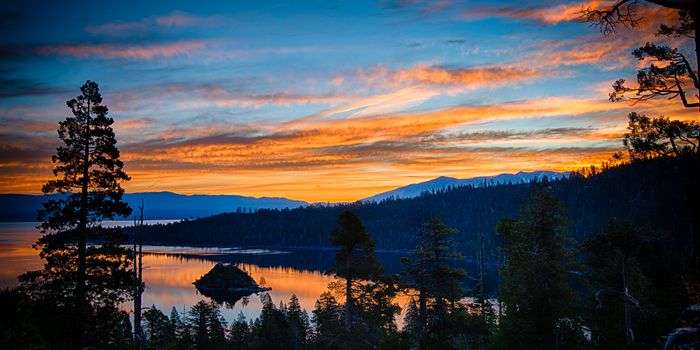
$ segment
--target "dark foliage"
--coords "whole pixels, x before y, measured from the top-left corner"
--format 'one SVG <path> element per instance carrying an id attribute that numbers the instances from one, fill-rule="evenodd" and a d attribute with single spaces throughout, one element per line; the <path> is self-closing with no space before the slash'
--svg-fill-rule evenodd
<path id="1" fill-rule="evenodd" d="M 544 182 L 533 187 L 530 195 L 515 219 L 505 219 L 498 223 L 498 232 L 503 242 L 503 248 L 506 258 L 502 274 L 503 282 L 499 297 L 504 307 L 503 316 L 499 322 L 498 341 L 499 348 L 542 349 L 573 349 L 582 348 L 584 343 L 583 330 L 576 308 L 577 300 L 571 284 L 574 276 L 572 272 L 577 270 L 572 242 L 567 236 L 565 210 L 548 184 Z"/>
<path id="2" fill-rule="evenodd" d="M 414 294 L 417 298 L 418 305 L 414 319 L 409 319 L 412 340 L 416 344 L 418 349 L 427 349 L 429 345 L 433 349 L 447 349 L 455 346 L 455 338 L 466 335 L 458 333 L 442 334 L 453 315 L 462 309 L 458 303 L 465 295 L 462 285 L 466 272 L 462 269 L 451 266 L 450 262 L 460 262 L 462 258 L 461 254 L 455 250 L 450 239 L 456 230 L 446 227 L 439 217 L 434 217 L 429 221 L 424 223 L 416 245 L 408 258 L 403 260 L 406 267 L 404 282 L 409 294 Z"/>
<path id="3" fill-rule="evenodd" d="M 120 244 L 127 238 L 117 230 L 103 230 L 100 221 L 129 215 L 132 209 L 122 200 L 123 190 L 121 183 L 130 179 L 124 171 L 112 126 L 114 120 L 107 116 L 108 110 L 103 104 L 97 83 L 88 81 L 80 88 L 82 94 L 66 103 L 74 115 L 59 123 L 58 135 L 62 143 L 52 157 L 55 179 L 48 181 L 42 188 L 43 194 L 61 194 L 46 201 L 36 217 L 41 223 L 38 227 L 44 235 L 35 245 L 45 263 L 43 270 L 28 272 L 18 277 L 23 292 L 33 302 L 46 308 L 48 318 L 56 322 L 60 319 L 62 333 L 55 338 L 49 338 L 51 342 L 66 343 L 66 334 L 71 334 L 71 343 L 62 346 L 77 348 L 110 344 L 119 345 L 109 339 L 122 339 L 113 332 L 131 332 L 124 329 L 125 319 L 128 326 L 128 319 L 116 306 L 127 299 L 132 283 L 130 252 Z M 88 246 L 87 240 L 99 243 Z"/>

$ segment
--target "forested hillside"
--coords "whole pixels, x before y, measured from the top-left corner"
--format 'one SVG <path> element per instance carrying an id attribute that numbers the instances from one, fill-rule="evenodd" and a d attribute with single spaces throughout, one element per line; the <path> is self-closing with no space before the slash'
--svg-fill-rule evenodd
<path id="1" fill-rule="evenodd" d="M 318 206 L 286 210 L 259 210 L 254 213 L 231 213 L 166 225 L 151 226 L 144 230 L 144 241 L 172 244 L 220 245 L 329 246 L 328 236 L 339 214 L 350 208 L 363 220 L 377 245 L 377 249 L 410 249 L 422 222 L 435 215 L 441 216 L 446 224 L 459 230 L 455 238 L 467 257 L 474 255 L 476 238 L 481 231 L 485 234 L 487 248 L 494 252 L 496 223 L 501 219 L 514 216 L 530 191 L 530 184 L 516 184 L 487 187 L 459 187 L 410 199 L 388 200 L 370 204 L 359 203 L 337 206 Z M 692 225 L 691 199 L 687 189 L 695 175 L 692 163 L 698 159 L 678 157 L 643 161 L 599 171 L 580 172 L 568 178 L 549 182 L 567 208 L 570 231 L 573 237 L 580 241 L 584 238 L 603 231 L 605 225 L 612 217 L 622 221 L 629 221 L 646 228 L 649 233 L 660 238 L 667 248 L 682 250 L 683 255 L 689 254 Z"/>

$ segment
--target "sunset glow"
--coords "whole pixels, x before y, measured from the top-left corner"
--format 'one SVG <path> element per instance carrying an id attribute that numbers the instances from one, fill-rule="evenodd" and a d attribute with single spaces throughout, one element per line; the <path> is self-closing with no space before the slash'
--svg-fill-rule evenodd
<path id="1" fill-rule="evenodd" d="M 264 2 L 196 3 L 164 2 L 103 4 L 88 17 L 51 1 L 40 7 L 19 2 L 3 5 L 0 46 L 0 193 L 40 193 L 42 184 L 52 177 L 51 156 L 59 142 L 56 133 L 58 123 L 70 114 L 64 102 L 79 94 L 79 86 L 89 79 L 97 82 L 110 111 L 125 167 L 132 180 L 124 186 L 128 192 L 169 191 L 185 194 L 231 194 L 290 198 L 315 202 L 353 201 L 405 185 L 447 175 L 460 178 L 539 170 L 567 171 L 600 164 L 620 149 L 629 111 L 689 120 L 698 114 L 684 109 L 675 101 L 656 100 L 651 103 L 608 102 L 612 82 L 619 77 L 633 80 L 639 64 L 629 53 L 653 38 L 661 20 L 677 14 L 659 8 L 643 9 L 647 28 L 630 31 L 623 28 L 610 38 L 576 19 L 580 9 L 599 6 L 597 1 L 559 1 L 552 4 L 512 2 L 402 1 Z"/>

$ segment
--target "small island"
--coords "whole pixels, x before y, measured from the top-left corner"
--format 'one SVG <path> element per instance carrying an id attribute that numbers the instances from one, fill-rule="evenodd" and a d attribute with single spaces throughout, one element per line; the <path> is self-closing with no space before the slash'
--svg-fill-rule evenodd
<path id="1" fill-rule="evenodd" d="M 224 292 L 253 293 L 262 292 L 271 290 L 271 288 L 259 286 L 250 275 L 233 264 L 224 264 L 219 262 L 207 273 L 193 283 L 198 290 L 209 292 Z"/>

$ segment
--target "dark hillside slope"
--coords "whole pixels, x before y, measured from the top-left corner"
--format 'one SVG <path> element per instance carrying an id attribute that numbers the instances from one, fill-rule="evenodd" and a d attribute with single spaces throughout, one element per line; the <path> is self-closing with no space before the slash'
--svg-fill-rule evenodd
<path id="1" fill-rule="evenodd" d="M 409 249 L 422 222 L 433 215 L 442 216 L 446 224 L 458 229 L 457 242 L 467 256 L 471 256 L 479 232 L 485 232 L 488 247 L 494 248 L 496 223 L 503 218 L 514 216 L 531 189 L 529 183 L 488 187 L 462 187 L 409 199 L 387 200 L 377 203 L 365 203 L 336 206 L 313 206 L 304 208 L 275 210 L 260 210 L 254 213 L 231 213 L 166 225 L 152 226 L 145 230 L 145 241 L 169 244 L 298 246 L 328 246 L 328 237 L 338 215 L 346 209 L 354 210 L 364 222 L 377 244 L 378 249 Z M 698 159 L 658 159 L 609 169 L 589 177 L 577 175 L 550 182 L 566 206 L 570 221 L 570 230 L 578 241 L 601 231 L 609 219 L 628 220 L 649 228 L 671 249 L 680 249 L 683 255 L 690 254 L 692 219 L 689 190 L 692 177 L 692 163 Z"/>

